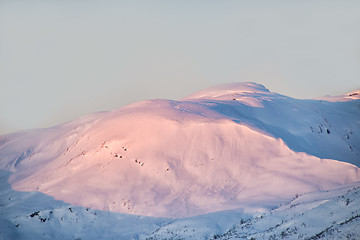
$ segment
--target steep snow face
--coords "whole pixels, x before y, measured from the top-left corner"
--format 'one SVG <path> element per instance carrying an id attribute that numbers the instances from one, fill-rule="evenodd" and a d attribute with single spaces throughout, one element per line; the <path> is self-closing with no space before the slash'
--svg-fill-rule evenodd
<path id="1" fill-rule="evenodd" d="M 335 97 L 332 102 L 320 100 L 301 100 L 295 99 L 275 93 L 269 92 L 266 88 L 261 85 L 250 83 L 231 83 L 210 88 L 191 95 L 184 99 L 185 103 L 190 103 L 208 107 L 207 109 L 222 115 L 222 117 L 254 128 L 264 133 L 283 140 L 291 149 L 297 152 L 302 152 L 322 158 L 326 158 L 339 160 L 347 162 L 360 166 L 360 121 L 360 100 L 357 95 L 358 91 L 354 91 L 346 95 L 346 102 L 343 97 L 337 102 Z"/>
<path id="2" fill-rule="evenodd" d="M 9 182 L 15 190 L 28 191 L 39 191 L 60 200 L 76 205 L 110 211 L 160 217 L 181 217 L 237 208 L 248 209 L 271 208 L 289 199 L 297 193 L 328 189 L 360 180 L 359 168 L 341 161 L 358 164 L 359 144 L 359 101 L 336 103 L 293 99 L 267 91 L 263 86 L 247 84 L 238 84 L 242 90 L 231 94 L 246 94 L 260 105 L 254 106 L 239 97 L 220 95 L 212 99 L 189 99 L 181 101 L 157 100 L 140 102 L 112 112 L 100 113 L 57 127 L 1 137 L 0 142 L 0 168 L 12 172 Z"/>

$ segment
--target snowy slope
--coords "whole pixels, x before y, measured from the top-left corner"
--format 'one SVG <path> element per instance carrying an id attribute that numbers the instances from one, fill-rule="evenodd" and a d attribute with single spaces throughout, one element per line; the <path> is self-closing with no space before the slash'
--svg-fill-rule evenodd
<path id="1" fill-rule="evenodd" d="M 311 193 L 297 196 L 295 200 L 268 213 L 262 215 L 245 223 L 238 225 L 228 232 L 222 235 L 219 239 L 282 239 L 286 238 L 295 239 L 360 239 L 360 185 L 357 184 L 352 187 L 346 187 L 332 191 Z"/>
<path id="2" fill-rule="evenodd" d="M 343 96 L 337 96 L 331 100 L 340 99 L 340 101 L 331 102 L 322 100 L 304 100 L 294 99 L 286 96 L 271 92 L 263 86 L 255 83 L 232 83 L 210 88 L 191 95 L 184 99 L 202 104 L 207 104 L 211 110 L 221 114 L 226 118 L 236 122 L 242 124 L 255 128 L 259 131 L 277 138 L 281 138 L 291 149 L 297 152 L 304 152 L 322 158 L 335 159 L 351 163 L 360 166 L 360 136 L 359 132 L 360 126 L 360 95 L 355 91 Z"/>
<path id="3" fill-rule="evenodd" d="M 14 191 L 2 180 L 0 193 L 1 204 L 0 209 L 0 240 L 25 239 L 138 239 L 144 240 L 165 239 L 272 239 L 359 239 L 360 235 L 359 227 L 360 213 L 360 181 L 334 190 L 308 193 L 294 196 L 293 200 L 288 203 L 270 211 L 265 209 L 255 212 L 245 212 L 237 210 L 216 212 L 189 218 L 170 219 L 145 217 L 138 215 L 130 215 L 97 210 L 89 208 L 73 206 L 54 199 L 38 192 L 18 192 Z M 1 180 L 9 175 L 0 170 Z"/>
<path id="4" fill-rule="evenodd" d="M 209 213 L 201 220 L 212 219 L 207 226 L 219 226 L 215 232 L 206 228 L 203 236 L 224 233 L 231 225 L 216 221 L 221 215 L 210 215 L 220 211 L 224 219 L 236 219 L 261 211 L 266 211 L 289 201 L 297 194 L 329 190 L 360 181 L 360 100 L 351 98 L 347 101 L 299 100 L 271 92 L 263 86 L 255 83 L 232 83 L 206 89 L 178 101 L 168 100 L 152 100 L 135 103 L 117 110 L 92 114 L 75 121 L 54 127 L 0 136 L 0 166 L 5 190 L 0 193 L 6 201 L 1 202 L 0 211 L 7 211 L 0 220 L 12 227 L 17 216 L 25 221 L 31 213 L 39 211 L 36 200 L 50 207 L 42 209 L 44 216 L 50 216 L 50 210 L 61 218 L 54 226 L 62 225 L 61 216 L 70 218 L 68 208 L 77 209 L 77 217 L 71 221 L 83 221 L 82 230 L 73 229 L 80 236 L 90 229 L 102 230 L 93 226 L 94 220 L 89 210 L 110 219 L 131 219 L 135 216 L 128 215 L 156 217 L 142 222 L 149 233 L 168 222 L 167 218 L 190 217 Z M 31 206 L 33 212 L 27 213 L 24 207 L 14 216 L 15 206 Z M 124 230 L 119 236 L 139 236 L 145 232 L 137 231 L 131 234 Z M 11 194 L 18 197 L 16 201 L 11 201 Z M 18 232 L 16 227 L 12 234 Z"/>
<path id="5" fill-rule="evenodd" d="M 342 162 L 348 162 L 359 166 L 359 100 L 347 102 L 335 103 L 312 100 L 297 100 L 271 92 L 261 85 L 250 83 L 234 83 L 199 92 L 181 101 L 153 100 L 133 104 L 119 110 L 91 115 L 76 121 L 52 128 L 5 136 L 1 137 L 0 157 L 0 168 L 12 173 L 8 181 L 16 191 L 38 191 L 71 204 L 108 211 L 159 217 L 183 217 L 236 208 L 248 209 L 269 208 L 288 200 L 295 194 L 318 190 L 325 190 L 360 180 L 359 168 Z"/>
<path id="6" fill-rule="evenodd" d="M 224 240 L 237 239 L 321 239 L 350 239 L 355 240 L 360 239 L 360 182 L 333 190 L 316 192 L 293 196 L 295 197 L 292 201 L 268 212 L 257 213 L 257 215 L 239 215 L 237 219 L 228 218 L 227 220 L 221 219 L 224 213 L 220 212 L 212 214 L 216 217 L 207 215 L 194 218 L 176 220 L 160 227 L 150 234 L 141 235 L 141 239 L 220 239 Z M 220 223 L 228 222 L 228 230 L 223 232 Z M 212 223 L 217 222 L 217 219 L 220 224 L 216 228 Z"/>
<path id="7" fill-rule="evenodd" d="M 169 219 L 153 218 L 115 213 L 70 205 L 61 201 L 57 201 L 46 195 L 35 191 L 31 192 L 21 192 L 13 191 L 9 185 L 4 181 L 10 174 L 0 170 L 0 177 L 1 181 L 0 186 L 0 240 L 8 240 L 47 239 L 95 239 L 136 239 L 142 234 L 149 234 L 170 221 Z"/>

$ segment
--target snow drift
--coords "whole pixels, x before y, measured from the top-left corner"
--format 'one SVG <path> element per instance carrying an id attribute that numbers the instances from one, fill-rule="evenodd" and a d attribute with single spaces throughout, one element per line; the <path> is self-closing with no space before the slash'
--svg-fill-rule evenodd
<path id="1" fill-rule="evenodd" d="M 234 83 L 211 88 L 192 95 L 179 101 L 165 100 L 153 100 L 136 103 L 118 110 L 90 115 L 76 121 L 51 128 L 13 134 L 0 137 L 0 168 L 12 173 L 8 181 L 16 191 L 38 191 L 74 205 L 109 211 L 159 217 L 184 217 L 231 209 L 242 209 L 247 210 L 274 207 L 300 193 L 330 189 L 360 180 L 360 147 L 360 100 L 333 102 L 321 100 L 299 100 L 271 92 L 261 85 L 253 83 Z"/>

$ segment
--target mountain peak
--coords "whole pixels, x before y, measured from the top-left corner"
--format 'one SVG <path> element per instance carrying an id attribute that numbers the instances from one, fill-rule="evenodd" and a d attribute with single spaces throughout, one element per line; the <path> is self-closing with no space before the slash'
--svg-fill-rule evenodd
<path id="1" fill-rule="evenodd" d="M 222 99 L 223 97 L 236 95 L 238 94 L 261 93 L 269 93 L 270 91 L 264 86 L 263 85 L 252 82 L 231 82 L 233 83 L 228 83 L 219 85 L 202 90 L 190 95 L 183 99 Z"/>

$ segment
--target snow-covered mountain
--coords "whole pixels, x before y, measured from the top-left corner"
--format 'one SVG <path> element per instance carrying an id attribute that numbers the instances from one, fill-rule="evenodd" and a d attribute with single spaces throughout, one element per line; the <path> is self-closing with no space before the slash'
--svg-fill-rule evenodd
<path id="1" fill-rule="evenodd" d="M 77 208 L 105 214 L 111 218 L 119 218 L 119 213 L 153 217 L 139 222 L 151 224 L 167 222 L 163 218 L 189 217 L 221 211 L 225 218 L 233 219 L 274 208 L 291 200 L 294 196 L 309 192 L 328 191 L 350 184 L 360 185 L 360 99 L 356 91 L 342 97 L 311 100 L 299 100 L 271 92 L 263 86 L 255 83 L 232 83 L 206 89 L 178 101 L 170 100 L 152 100 L 135 103 L 115 111 L 98 113 L 55 127 L 11 134 L 0 137 L 0 165 L 2 181 L 8 181 L 11 187 L 6 185 L 1 195 L 9 199 L 0 205 L 9 212 L 0 220 L 12 226 L 16 223 L 10 216 L 14 215 L 12 206 L 18 206 L 26 201 L 20 192 L 36 192 L 42 199 L 53 198 L 59 201 L 48 200 L 66 207 L 60 209 Z M 230 226 L 224 225 L 217 234 L 223 236 Z M 23 210 L 16 214 L 20 220 L 24 215 Z M 11 195 L 22 196 L 13 201 Z M 47 216 L 54 211 L 45 209 Z"/>
<path id="2" fill-rule="evenodd" d="M 159 227 L 149 235 L 145 235 L 144 239 L 220 239 L 224 240 L 237 239 L 261 239 L 265 240 L 280 239 L 351 239 L 355 240 L 360 239 L 360 188 L 359 183 L 357 183 L 329 191 L 324 191 L 295 195 L 291 201 L 271 211 L 263 212 L 251 217 L 244 215 L 235 215 L 234 212 L 225 212 L 215 213 L 188 219 L 179 219 Z M 229 223 L 233 223 L 232 227 Z"/>

